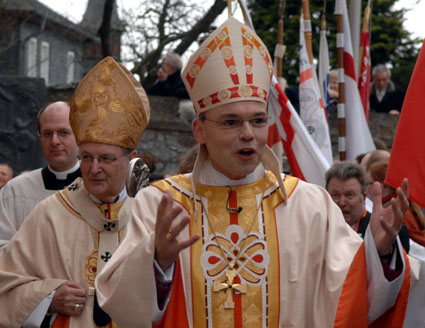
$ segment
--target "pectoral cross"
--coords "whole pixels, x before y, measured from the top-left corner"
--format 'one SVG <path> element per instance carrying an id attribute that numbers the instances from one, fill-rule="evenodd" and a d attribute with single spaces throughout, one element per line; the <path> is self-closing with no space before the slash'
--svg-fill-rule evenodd
<path id="1" fill-rule="evenodd" d="M 227 277 L 226 281 L 221 283 L 221 282 L 214 281 L 213 289 L 215 293 L 224 290 L 226 291 L 226 300 L 224 304 L 224 308 L 227 309 L 232 309 L 235 307 L 235 303 L 233 301 L 233 291 L 237 291 L 241 293 L 246 293 L 248 287 L 244 284 L 234 284 L 233 282 L 235 277 L 237 276 L 232 264 L 231 268 L 226 271 L 226 277 Z"/>

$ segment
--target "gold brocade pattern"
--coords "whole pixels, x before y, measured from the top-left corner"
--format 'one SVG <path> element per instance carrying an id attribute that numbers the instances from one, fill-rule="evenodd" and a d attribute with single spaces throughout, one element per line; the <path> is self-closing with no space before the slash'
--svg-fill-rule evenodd
<path id="1" fill-rule="evenodd" d="M 85 272 L 86 280 L 90 287 L 94 288 L 94 282 L 96 277 L 97 271 L 97 266 L 98 250 L 94 249 L 90 255 L 86 258 Z"/>
<path id="2" fill-rule="evenodd" d="M 75 92 L 71 106 L 70 122 L 78 144 L 85 142 L 95 142 L 115 145 L 126 148 L 135 149 L 141 136 L 149 121 L 150 108 L 147 96 L 143 88 L 126 68 L 109 56 L 101 61 L 83 78 Z"/>
<path id="3" fill-rule="evenodd" d="M 239 319 L 243 327 L 277 327 L 279 318 L 272 313 L 280 313 L 276 308 L 269 312 L 269 303 L 276 307 L 280 307 L 279 277 L 279 252 L 274 212 L 274 208 L 283 202 L 283 197 L 281 191 L 275 187 L 276 179 L 269 171 L 265 178 L 245 186 L 231 187 L 237 193 L 237 205 L 244 208 L 238 215 L 238 224 L 230 224 L 229 212 L 225 206 L 228 196 L 229 188 L 197 185 L 197 195 L 203 197 L 208 211 L 208 216 L 217 236 L 221 236 L 220 242 L 223 248 L 227 250 L 231 249 L 245 252 L 238 261 L 239 268 L 235 268 L 240 282 L 247 285 L 247 292 L 236 296 L 240 298 L 240 307 L 242 315 Z M 199 327 L 217 326 L 224 327 L 235 327 L 235 310 L 223 307 L 227 297 L 224 291 L 214 292 L 212 286 L 214 281 L 221 282 L 226 282 L 224 261 L 216 262 L 222 255 L 218 247 L 212 243 L 212 233 L 209 228 L 206 216 L 199 213 L 197 218 L 192 218 L 190 225 L 190 235 L 197 234 L 201 236 L 202 243 L 195 243 L 191 248 L 191 269 L 193 321 L 194 326 Z M 174 199 L 184 206 L 193 215 L 193 204 L 190 179 L 180 175 L 155 184 L 160 190 L 171 189 Z M 238 238 L 243 238 L 251 226 L 252 218 L 258 209 L 256 198 L 261 196 L 266 189 L 266 192 L 261 203 L 260 214 L 248 234 L 251 240 L 240 244 Z M 289 196 L 297 184 L 297 179 L 286 176 L 285 185 Z M 215 267 L 211 265 L 212 269 L 208 271 L 208 259 L 212 264 L 220 263 Z M 262 263 L 267 265 L 266 269 L 260 268 Z M 253 260 L 253 256 L 258 256 L 257 263 Z M 240 250 L 235 245 L 243 245 Z M 205 255 L 206 250 L 211 253 Z M 198 201 L 199 206 L 203 205 Z M 268 256 L 268 261 L 264 262 Z"/>

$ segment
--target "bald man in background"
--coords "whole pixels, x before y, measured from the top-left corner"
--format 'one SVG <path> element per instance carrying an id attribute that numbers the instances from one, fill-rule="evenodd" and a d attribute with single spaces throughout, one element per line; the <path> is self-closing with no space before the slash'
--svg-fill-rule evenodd
<path id="1" fill-rule="evenodd" d="M 0 191 L 0 250 L 4 248 L 20 227 L 28 214 L 40 201 L 68 185 L 81 175 L 78 158 L 79 149 L 76 143 L 74 135 L 69 122 L 70 107 L 68 103 L 59 101 L 52 103 L 42 108 L 37 115 L 37 127 L 43 155 L 47 163 L 46 167 L 37 169 L 10 180 L 6 186 Z"/>

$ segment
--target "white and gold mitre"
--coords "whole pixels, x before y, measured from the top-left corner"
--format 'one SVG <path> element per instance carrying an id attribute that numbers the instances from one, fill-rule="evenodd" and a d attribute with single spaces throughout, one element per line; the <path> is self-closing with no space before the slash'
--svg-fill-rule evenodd
<path id="1" fill-rule="evenodd" d="M 205 40 L 191 57 L 182 72 L 182 78 L 193 103 L 195 110 L 198 115 L 203 112 L 220 105 L 237 101 L 250 100 L 267 103 L 270 84 L 273 72 L 271 57 L 266 47 L 259 37 L 248 27 L 231 16 Z"/>
<path id="2" fill-rule="evenodd" d="M 118 63 L 111 57 L 106 57 L 90 70 L 79 84 L 72 101 L 70 115 L 70 123 L 76 138 L 77 144 L 88 142 L 104 143 L 119 146 L 125 148 L 135 149 L 149 121 L 150 109 L 148 98 L 142 86 L 124 66 Z"/>

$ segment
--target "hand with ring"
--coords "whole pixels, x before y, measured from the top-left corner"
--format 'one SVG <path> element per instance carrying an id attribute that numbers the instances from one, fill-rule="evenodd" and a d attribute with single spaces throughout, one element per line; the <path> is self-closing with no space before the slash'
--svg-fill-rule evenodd
<path id="1" fill-rule="evenodd" d="M 190 246 L 200 238 L 199 235 L 194 235 L 185 240 L 180 240 L 177 238 L 182 230 L 186 228 L 190 221 L 190 217 L 187 215 L 182 215 L 183 209 L 180 205 L 175 205 L 174 200 L 170 191 L 166 191 L 163 196 L 158 206 L 157 217 L 155 228 L 155 256 L 158 263 L 163 270 L 167 269 L 171 264 L 177 260 L 180 251 Z"/>
<path id="2" fill-rule="evenodd" d="M 79 284 L 71 281 L 67 281 L 56 289 L 55 293 L 48 311 L 51 313 L 59 313 L 70 316 L 77 316 L 81 314 L 84 309 L 86 302 L 87 292 L 85 288 Z"/>
<path id="3" fill-rule="evenodd" d="M 76 305 L 75 303 L 73 310 L 74 308 L 74 312 L 78 314 L 82 312 L 83 306 L 83 305 L 77 303 Z"/>
<path id="4" fill-rule="evenodd" d="M 172 235 L 170 230 L 169 230 L 166 235 L 167 240 L 171 241 L 172 240 L 174 239 L 174 236 Z"/>

